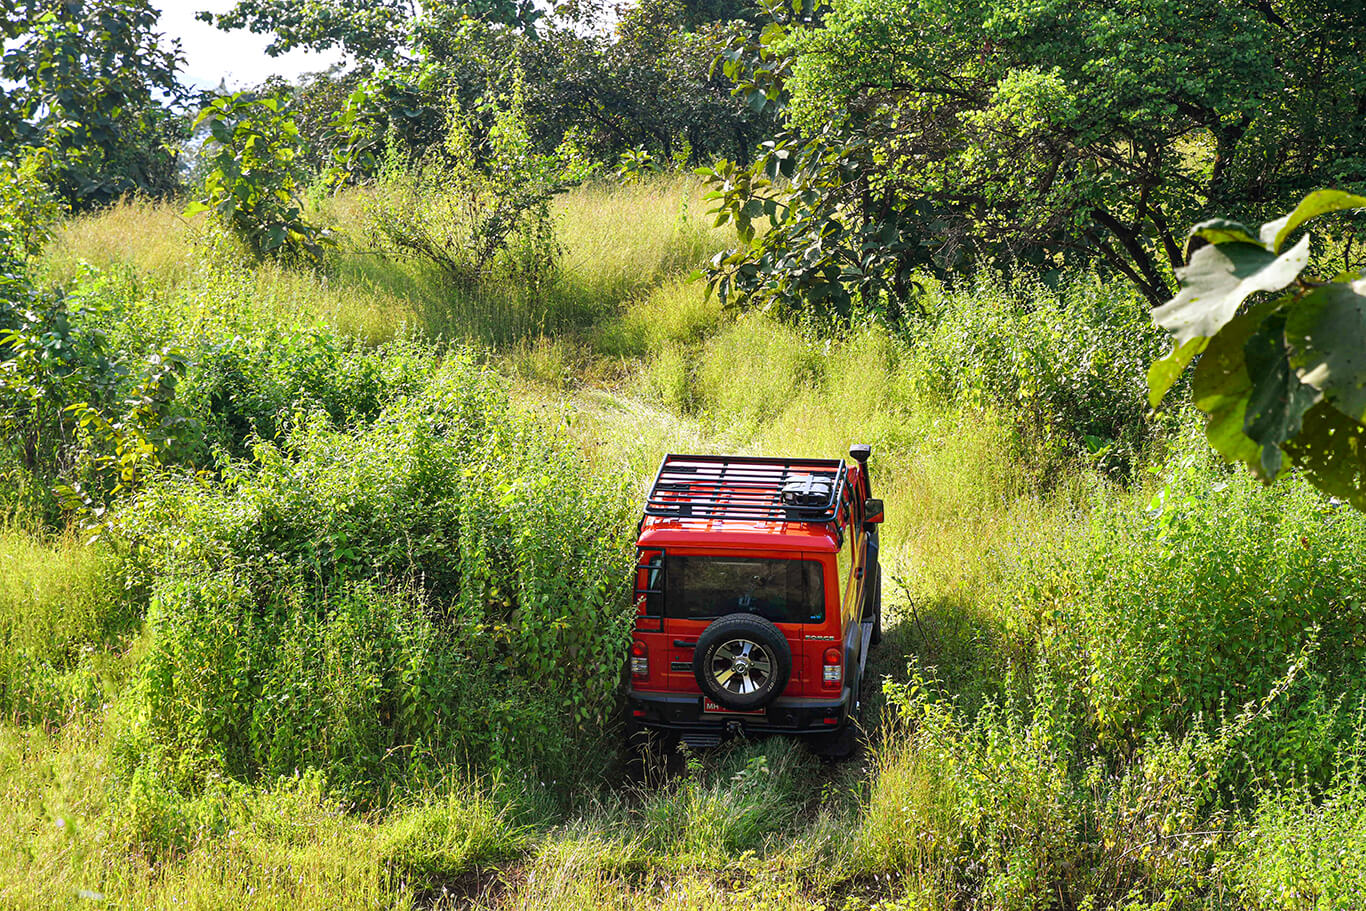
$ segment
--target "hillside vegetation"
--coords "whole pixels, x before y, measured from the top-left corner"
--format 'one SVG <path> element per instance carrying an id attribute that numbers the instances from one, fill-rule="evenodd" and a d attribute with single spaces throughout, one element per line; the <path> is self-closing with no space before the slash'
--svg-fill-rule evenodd
<path id="1" fill-rule="evenodd" d="M 1267 489 L 1210 455 L 1192 413 L 1147 411 L 1143 373 L 1166 348 L 1135 291 L 1080 271 L 1054 285 L 988 277 L 946 285 L 928 276 L 905 323 L 791 321 L 725 310 L 685 276 L 730 240 L 704 220 L 697 185 L 660 176 L 634 185 L 591 181 L 554 200 L 555 266 L 535 284 L 497 267 L 470 284 L 418 261 L 366 249 L 364 190 L 331 197 L 312 215 L 344 240 L 323 272 L 253 262 L 230 238 L 164 204 L 130 201 L 65 222 L 28 269 L 35 287 L 59 295 L 30 330 L 32 357 L 4 361 L 8 429 L 0 456 L 0 899 L 4 907 L 477 908 L 1013 909 L 1348 908 L 1366 892 L 1366 520 L 1293 479 Z M 625 751 L 616 700 L 630 620 L 626 585 L 639 498 L 662 453 L 687 449 L 840 456 L 854 440 L 873 444 L 873 485 L 889 511 L 883 539 L 888 631 L 873 668 L 858 758 L 829 764 L 780 737 L 677 758 Z"/>

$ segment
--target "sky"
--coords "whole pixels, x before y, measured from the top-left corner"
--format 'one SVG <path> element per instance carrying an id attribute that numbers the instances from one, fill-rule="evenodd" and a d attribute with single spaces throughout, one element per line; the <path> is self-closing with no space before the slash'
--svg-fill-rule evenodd
<path id="1" fill-rule="evenodd" d="M 161 13 L 159 29 L 168 38 L 179 38 L 186 61 L 182 81 L 197 88 L 214 88 L 225 78 L 229 88 L 240 88 L 256 84 L 274 74 L 293 78 L 303 73 L 324 70 L 343 58 L 339 50 L 323 54 L 297 50 L 278 57 L 269 57 L 264 50 L 270 38 L 243 30 L 225 32 L 194 18 L 198 11 L 224 12 L 234 6 L 234 0 L 153 0 Z"/>

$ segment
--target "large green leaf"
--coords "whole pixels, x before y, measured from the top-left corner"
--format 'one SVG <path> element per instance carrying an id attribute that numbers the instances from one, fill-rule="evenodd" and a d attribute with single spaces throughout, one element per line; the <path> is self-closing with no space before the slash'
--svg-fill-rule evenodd
<path id="1" fill-rule="evenodd" d="M 1306 472 L 1310 481 L 1321 490 L 1345 500 L 1358 510 L 1366 511 L 1366 427 L 1324 401 L 1310 409 L 1305 416 L 1302 428 L 1296 439 L 1288 443 L 1285 448 L 1297 465 Z"/>
<path id="2" fill-rule="evenodd" d="M 1250 383 L 1244 417 L 1243 433 L 1259 446 L 1259 459 L 1253 470 L 1265 480 L 1272 480 L 1282 472 L 1284 454 L 1282 446 L 1300 432 L 1305 412 L 1322 399 L 1322 392 L 1304 383 L 1290 362 L 1290 353 L 1285 340 L 1285 311 L 1277 311 L 1263 320 L 1244 345 L 1245 367 Z"/>
<path id="3" fill-rule="evenodd" d="M 1244 433 L 1247 402 L 1253 385 L 1247 370 L 1245 345 L 1261 324 L 1284 301 L 1267 301 L 1231 321 L 1210 341 L 1192 376 L 1192 395 L 1194 404 L 1207 414 L 1206 434 L 1213 448 L 1231 461 L 1242 461 L 1257 471 L 1261 463 L 1261 447 Z"/>
<path id="4" fill-rule="evenodd" d="M 1183 345 L 1176 345 L 1168 356 L 1153 363 L 1147 374 L 1150 405 L 1155 409 L 1189 363 L 1199 354 L 1204 351 L 1208 343 L 1208 338 L 1192 338 Z"/>
<path id="5" fill-rule="evenodd" d="M 1277 251 L 1289 234 L 1306 222 L 1321 215 L 1346 209 L 1366 208 L 1366 197 L 1335 190 L 1324 190 L 1312 191 L 1290 214 L 1264 224 L 1260 230 L 1260 241 L 1271 251 Z"/>
<path id="6" fill-rule="evenodd" d="M 1300 372 L 1302 379 L 1322 392 L 1328 402 L 1354 420 L 1366 420 L 1366 279 L 1349 284 L 1335 283 L 1318 287 L 1301 299 L 1291 311 L 1286 324 L 1286 339 L 1293 351 L 1291 362 Z"/>
<path id="7" fill-rule="evenodd" d="M 1195 251 L 1186 267 L 1177 272 L 1182 285 L 1180 293 L 1170 301 L 1153 311 L 1153 319 L 1160 326 L 1174 332 L 1178 351 L 1192 339 L 1213 337 L 1234 315 L 1243 301 L 1256 292 L 1280 290 L 1293 282 L 1307 264 L 1310 247 L 1307 236 L 1288 252 L 1278 256 L 1255 244 L 1240 242 L 1212 244 Z"/>
<path id="8" fill-rule="evenodd" d="M 1214 244 L 1243 242 L 1261 246 L 1261 242 L 1249 227 L 1239 222 L 1221 218 L 1215 218 L 1197 224 L 1190 230 L 1187 241 L 1187 258 L 1190 258 L 1192 244 L 1198 239 Z"/>

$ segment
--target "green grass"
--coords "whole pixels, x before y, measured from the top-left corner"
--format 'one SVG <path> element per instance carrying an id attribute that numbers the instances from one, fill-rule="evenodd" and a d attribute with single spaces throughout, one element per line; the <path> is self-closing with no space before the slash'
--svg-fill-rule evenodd
<path id="1" fill-rule="evenodd" d="M 237 372 L 218 386 L 193 373 L 186 394 L 231 397 L 263 427 L 280 427 L 268 472 L 243 473 L 231 488 L 160 482 L 131 515 L 161 517 L 123 549 L 0 527 L 0 906 L 87 907 L 96 893 L 116 907 L 794 909 L 1294 908 L 1343 906 L 1361 885 L 1358 867 L 1334 863 L 1362 825 L 1360 782 L 1301 765 L 1302 787 L 1228 771 L 1212 759 L 1272 742 L 1331 766 L 1348 763 L 1341 722 L 1355 707 L 1331 701 L 1356 685 L 1352 632 L 1357 529 L 1297 486 L 1269 493 L 1210 464 L 1183 414 L 1147 423 L 1137 371 L 1151 338 L 1125 292 L 1084 277 L 1057 295 L 1029 284 L 929 289 L 930 322 L 899 333 L 869 324 L 823 334 L 725 310 L 685 276 L 730 239 L 710 227 L 694 182 L 672 178 L 631 186 L 588 184 L 556 200 L 562 271 L 549 292 L 532 298 L 514 286 L 453 289 L 436 272 L 359 249 L 361 200 L 353 193 L 325 202 L 318 215 L 349 240 L 322 275 L 251 263 L 170 206 L 133 202 L 65 224 L 41 265 L 42 277 L 123 301 L 109 336 L 131 346 L 253 343 L 212 355 Z M 318 574 L 335 558 L 334 532 L 374 534 L 365 549 L 431 582 L 455 519 L 412 540 L 400 519 L 422 496 L 379 497 L 397 478 L 478 490 L 452 461 L 428 472 L 429 440 L 402 445 L 375 420 L 384 408 L 422 408 L 424 378 L 449 366 L 452 342 L 475 342 L 479 361 L 505 376 L 523 455 L 532 436 L 571 445 L 587 492 L 641 491 L 667 450 L 844 456 L 851 441 L 873 444 L 873 489 L 889 505 L 882 533 L 887 639 L 870 664 L 867 749 L 853 762 L 829 765 L 788 739 L 739 744 L 629 777 L 605 748 L 559 758 L 586 778 L 566 800 L 528 765 L 475 781 L 464 757 L 435 743 L 395 742 L 382 770 L 299 769 L 293 754 L 257 777 L 173 754 L 139 764 L 133 732 L 185 717 L 209 727 L 217 717 L 192 681 L 211 679 L 193 649 L 173 661 L 142 617 L 147 593 L 199 548 L 231 536 L 235 563 L 210 560 L 244 630 L 276 608 L 267 581 L 291 548 L 313 551 Z M 1207 620 L 1254 616 L 1270 602 L 1292 604 L 1332 640 L 1235 746 L 1219 742 L 1242 703 L 1171 709 L 1199 688 L 1185 669 L 1227 661 Z M 303 639 L 243 662 L 243 679 L 291 673 L 290 655 L 315 655 L 307 699 L 243 708 L 243 724 L 293 717 L 328 744 L 345 732 L 346 692 L 376 693 L 366 717 L 387 732 L 386 664 L 337 635 L 312 650 Z M 515 473 L 512 457 L 483 478 L 507 497 L 498 514 L 551 540 L 561 525 L 543 477 Z M 333 588 L 314 596 L 291 590 L 298 629 L 340 630 L 407 591 Z M 556 607 L 556 556 L 493 536 L 465 539 L 521 573 Z M 489 678 L 460 672 L 482 701 L 470 730 L 528 730 Z M 490 615 L 469 641 L 505 646 L 523 615 Z M 1097 717 L 1095 707 L 1146 708 L 1161 724 Z M 215 629 L 212 650 L 251 651 L 231 629 Z M 158 660 L 170 668 L 155 691 L 137 673 Z M 413 600 L 403 617 L 439 615 L 447 606 Z M 1285 668 L 1259 664 L 1257 699 Z M 130 565 L 152 568 L 132 591 L 120 584 Z M 288 411 L 306 401 L 326 405 L 307 422 Z M 1218 589 L 1230 611 L 1207 610 L 1201 595 Z M 263 496 L 269 474 L 284 494 Z"/>
<path id="2" fill-rule="evenodd" d="M 211 229 L 204 217 L 185 220 L 176 204 L 128 200 L 97 215 L 71 220 L 61 227 L 42 264 L 43 279 L 57 284 L 72 281 L 88 266 L 100 269 L 126 268 L 175 301 L 175 318 L 230 317 L 249 325 L 265 322 L 293 325 L 321 322 L 374 343 L 390 338 L 405 328 L 502 347 L 537 338 L 583 331 L 614 316 L 627 301 L 649 296 L 656 285 L 694 270 L 725 240 L 721 232 L 711 229 L 697 183 L 687 179 L 671 179 L 634 187 L 590 183 L 559 198 L 554 213 L 564 253 L 561 274 L 548 295 L 532 298 L 516 285 L 494 283 L 467 290 L 453 286 L 434 270 L 411 260 L 384 258 L 366 249 L 362 236 L 363 206 L 357 191 L 325 201 L 318 216 L 344 238 L 324 275 L 316 275 L 248 261 L 237 246 Z"/>
<path id="3" fill-rule="evenodd" d="M 120 659 L 134 620 L 121 596 L 112 560 L 103 552 L 83 546 L 71 536 L 46 540 L 13 527 L 0 526 L 0 718 L 19 724 L 59 725 L 100 704 L 103 692 L 120 676 Z"/>

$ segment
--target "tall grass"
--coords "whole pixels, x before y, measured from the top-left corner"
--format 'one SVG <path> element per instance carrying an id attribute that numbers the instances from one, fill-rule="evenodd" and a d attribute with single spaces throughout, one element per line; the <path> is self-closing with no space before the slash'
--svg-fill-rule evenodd
<path id="1" fill-rule="evenodd" d="M 565 252 L 564 268 L 568 286 L 577 295 L 619 303 L 639 294 L 665 279 L 690 272 L 728 243 L 728 234 L 711 226 L 699 182 L 690 177 L 666 177 L 649 182 L 623 186 L 608 182 L 586 184 L 561 197 L 555 211 Z"/>
<path id="2" fill-rule="evenodd" d="M 101 677 L 115 672 L 118 658 L 135 618 L 116 578 L 116 568 L 108 555 L 81 545 L 72 535 L 48 540 L 9 526 L 0 526 L 0 718 L 14 724 L 61 724 L 100 704 L 105 688 Z"/>
<path id="3" fill-rule="evenodd" d="M 666 179 L 635 186 L 584 185 L 556 201 L 562 271 L 545 294 L 493 282 L 460 290 L 421 266 L 351 247 L 318 275 L 254 264 L 167 207 L 133 202 L 67 224 L 44 261 L 45 277 L 114 305 L 100 328 L 128 351 L 175 343 L 193 352 L 181 402 L 204 426 L 203 476 L 158 477 L 124 513 L 122 551 L 86 549 L 70 539 L 0 529 L 0 667 L 10 675 L 0 736 L 0 905 L 78 907 L 93 893 L 126 907 L 302 907 L 1019 909 L 1350 906 L 1361 876 L 1353 857 L 1362 801 L 1344 744 L 1361 690 L 1360 523 L 1294 485 L 1268 493 L 1199 458 L 1187 415 L 1148 418 L 1139 375 L 1154 338 L 1129 294 L 1086 276 L 1056 292 L 1024 282 L 929 289 L 910 331 L 867 325 L 823 332 L 723 310 L 684 276 L 728 240 L 708 225 L 693 181 Z M 889 505 L 882 533 L 887 637 L 869 667 L 866 751 L 858 762 L 828 767 L 786 739 L 733 746 L 632 784 L 615 775 L 607 710 L 620 643 L 597 616 L 615 607 L 631 518 L 618 508 L 672 449 L 843 456 L 852 441 L 873 444 L 873 491 Z M 353 192 L 326 201 L 318 215 L 342 235 L 357 238 L 362 199 Z M 596 655 L 588 722 L 564 697 L 578 686 L 564 655 Z M 137 598 L 155 590 L 158 621 L 140 626 Z M 455 339 L 479 342 L 484 360 L 452 355 Z M 471 785 L 479 766 L 523 771 Z M 110 581 L 133 570 L 131 593 Z M 569 777 L 575 793 L 547 799 Z"/>
<path id="4" fill-rule="evenodd" d="M 409 260 L 386 258 L 364 248 L 362 189 L 323 201 L 318 217 L 342 238 L 341 248 L 321 275 L 250 262 L 232 242 L 213 231 L 205 219 L 184 220 L 176 204 L 131 200 L 63 224 L 45 257 L 42 272 L 46 280 L 65 284 L 79 277 L 87 265 L 102 270 L 127 267 L 194 311 L 222 302 L 236 313 L 287 325 L 322 322 L 375 343 L 392 337 L 406 327 L 449 338 L 499 346 L 583 329 L 611 315 L 619 305 L 662 281 L 694 269 L 724 241 L 720 232 L 710 228 L 696 180 L 676 178 L 626 188 L 608 183 L 584 185 L 558 199 L 554 212 L 565 262 L 550 292 L 533 296 L 511 282 L 493 282 L 470 288 L 453 285 L 434 269 Z"/>

